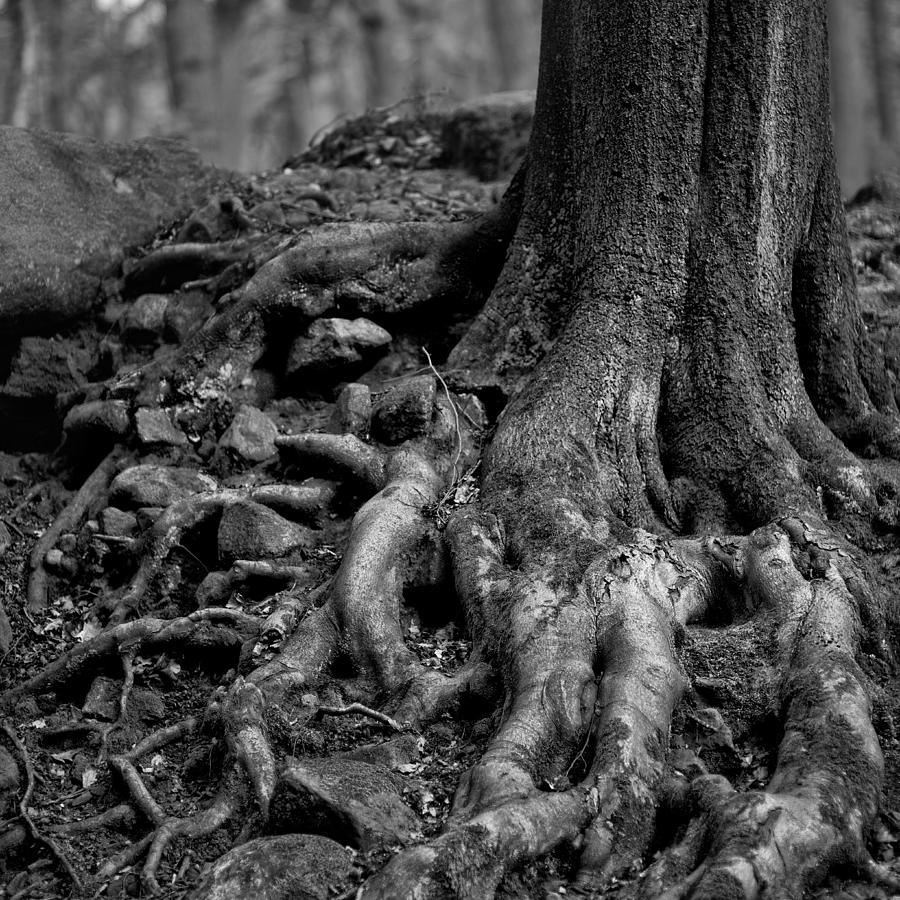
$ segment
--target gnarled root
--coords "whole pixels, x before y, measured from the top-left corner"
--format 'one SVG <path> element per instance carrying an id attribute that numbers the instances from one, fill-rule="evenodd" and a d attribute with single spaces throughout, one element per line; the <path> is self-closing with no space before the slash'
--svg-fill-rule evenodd
<path id="1" fill-rule="evenodd" d="M 652 870 L 645 887 L 645 896 L 752 899 L 762 895 L 799 896 L 809 879 L 840 863 L 868 871 L 873 865 L 866 849 L 867 832 L 878 811 L 884 772 L 882 755 L 872 723 L 868 683 L 856 660 L 860 639 L 860 609 L 844 575 L 855 576 L 852 561 L 820 532 L 795 519 L 757 530 L 746 539 L 735 558 L 745 587 L 759 602 L 758 615 L 775 626 L 776 658 L 782 678 L 779 694 L 784 717 L 777 767 L 765 791 L 736 792 L 721 780 L 702 775 L 692 787 L 704 839 L 695 828 L 691 838 L 696 852 L 673 851 L 656 865 L 668 881 L 679 866 L 689 863 L 680 885 L 663 891 L 664 878 Z M 820 563 L 812 576 L 805 578 L 797 568 L 796 555 L 812 546 Z M 703 860 L 690 860 L 701 847 L 707 848 Z"/>

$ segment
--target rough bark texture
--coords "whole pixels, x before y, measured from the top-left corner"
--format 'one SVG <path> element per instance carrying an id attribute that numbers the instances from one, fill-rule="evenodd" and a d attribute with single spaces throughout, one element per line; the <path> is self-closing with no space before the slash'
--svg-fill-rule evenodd
<path id="1" fill-rule="evenodd" d="M 235 395 L 282 333 L 307 329 L 288 354 L 295 372 L 316 335 L 349 333 L 368 315 L 390 324 L 428 316 L 444 323 L 491 295 L 450 357 L 448 380 L 430 366 L 416 377 L 345 387 L 342 431 L 269 437 L 286 471 L 341 482 L 358 502 L 340 565 L 316 590 L 262 617 L 227 605 L 230 587 L 253 571 L 276 574 L 271 558 L 309 542 L 309 527 L 280 519 L 280 513 L 329 518 L 339 493 L 333 485 L 248 482 L 218 489 L 202 478 L 151 480 L 133 506 L 166 506 L 145 531 L 132 581 L 101 599 L 108 627 L 5 695 L 3 704 L 73 682 L 118 654 L 127 676 L 131 657 L 183 645 L 219 652 L 240 646 L 242 673 L 216 690 L 203 717 L 223 738 L 221 787 L 208 806 L 181 818 L 166 815 L 135 765 L 143 755 L 198 731 L 200 716 L 165 727 L 110 760 L 135 805 L 152 825 L 142 879 L 154 891 L 161 861 L 172 840 L 207 836 L 254 810 L 236 840 L 291 827 L 331 833 L 341 819 L 363 849 L 382 822 L 391 846 L 406 845 L 360 886 L 366 899 L 491 898 L 516 868 L 553 852 L 569 886 L 590 895 L 710 900 L 794 897 L 838 864 L 882 878 L 866 846 L 879 809 L 885 764 L 873 724 L 874 673 L 893 664 L 878 587 L 858 561 L 843 523 L 881 521 L 896 529 L 896 466 L 898 448 L 898 409 L 882 362 L 872 350 L 857 304 L 831 142 L 824 0 L 546 0 L 536 117 L 528 157 L 500 205 L 471 223 L 347 224 L 321 228 L 262 254 L 247 284 L 219 298 L 219 310 L 171 364 L 160 361 L 112 385 L 113 402 L 205 405 L 213 382 Z M 280 764 L 274 716 L 291 736 L 314 692 L 351 679 L 364 703 L 320 706 L 316 716 L 362 714 L 392 729 L 420 731 L 443 715 L 502 701 L 484 753 L 463 773 L 443 831 L 420 842 L 389 775 L 334 760 Z M 757 716 L 767 722 L 772 773 L 740 790 L 692 751 L 684 722 L 693 715 L 727 733 L 728 702 L 706 706 L 697 647 L 724 662 L 749 631 L 762 659 Z M 434 598 L 451 574 L 472 647 L 467 660 L 447 675 L 424 664 L 408 640 L 403 616 L 416 597 Z M 176 618 L 134 617 L 154 594 L 170 595 L 182 577 L 172 552 L 218 521 L 218 556 L 235 567 L 205 576 L 193 610 Z M 207 889 L 235 899 L 273 868 L 268 856 L 304 842 L 266 840 L 231 854 L 210 873 Z M 253 521 L 258 529 L 244 547 L 278 544 L 269 559 L 238 558 L 222 540 Z M 115 477 L 110 499 L 121 503 L 149 477 L 143 465 Z M 447 384 L 479 393 L 500 418 L 482 453 L 483 409 Z M 273 628 L 288 635 L 276 655 L 256 665 L 256 640 Z M 480 494 L 471 489 L 480 453 Z M 284 868 L 286 893 L 298 876 Z"/>

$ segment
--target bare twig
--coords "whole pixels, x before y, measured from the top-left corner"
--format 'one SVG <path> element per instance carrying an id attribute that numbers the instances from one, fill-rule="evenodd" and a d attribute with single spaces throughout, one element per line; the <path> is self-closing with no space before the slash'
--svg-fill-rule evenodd
<path id="1" fill-rule="evenodd" d="M 445 393 L 449 405 L 453 414 L 457 440 L 457 447 L 453 465 L 453 482 L 455 483 L 459 477 L 458 465 L 462 454 L 463 441 L 460 427 L 459 414 L 456 405 L 453 401 L 447 384 L 445 380 L 434 366 L 430 355 L 427 349 L 423 347 L 422 349 L 427 359 L 429 369 L 433 373 L 440 383 Z"/>
<path id="2" fill-rule="evenodd" d="M 317 721 L 326 715 L 339 716 L 356 714 L 366 716 L 385 725 L 396 732 L 402 732 L 403 728 L 397 721 L 385 714 L 359 703 L 355 702 L 345 707 L 336 707 L 320 706 L 312 718 Z"/>

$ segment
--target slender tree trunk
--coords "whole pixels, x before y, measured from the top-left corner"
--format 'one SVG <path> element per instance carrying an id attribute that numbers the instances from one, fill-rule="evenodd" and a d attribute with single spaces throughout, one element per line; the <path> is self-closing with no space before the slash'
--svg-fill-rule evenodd
<path id="1" fill-rule="evenodd" d="M 354 4 L 362 32 L 362 41 L 366 62 L 366 104 L 370 107 L 384 106 L 398 99 L 400 91 L 397 82 L 398 71 L 396 47 L 398 26 L 392 0 L 359 0 Z"/>
<path id="2" fill-rule="evenodd" d="M 0 21 L 0 55 L 2 55 L 2 90 L 0 116 L 5 125 L 13 121 L 21 86 L 22 70 L 25 39 L 22 4 L 21 0 L 7 0 Z"/>
<path id="3" fill-rule="evenodd" d="M 535 70 L 531 47 L 537 45 L 532 39 L 535 28 L 534 0 L 483 0 L 490 38 L 490 43 L 500 74 L 495 88 L 502 91 L 532 88 Z"/>
<path id="4" fill-rule="evenodd" d="M 165 37 L 171 98 L 179 125 L 191 142 L 209 159 L 218 159 L 220 142 L 216 118 L 218 94 L 214 24 L 210 5 L 204 0 L 166 0 Z"/>
<path id="5" fill-rule="evenodd" d="M 900 153 L 900 84 L 900 58 L 894 37 L 896 17 L 891 15 L 891 7 L 888 0 L 870 0 L 871 45 L 873 49 L 873 57 L 875 76 L 875 88 L 881 137 L 888 143 L 893 155 Z"/>

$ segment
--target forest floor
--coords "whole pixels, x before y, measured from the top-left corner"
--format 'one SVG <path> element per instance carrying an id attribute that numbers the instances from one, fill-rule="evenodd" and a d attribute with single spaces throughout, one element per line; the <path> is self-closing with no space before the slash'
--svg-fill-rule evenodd
<path id="1" fill-rule="evenodd" d="M 46 562 L 51 574 L 46 609 L 28 613 L 26 595 L 31 550 L 113 443 L 115 428 L 92 421 L 80 431 L 71 421 L 65 446 L 55 451 L 0 452 L 0 596 L 12 638 L 0 664 L 0 689 L 12 689 L 101 632 L 103 599 L 127 586 L 138 564 L 141 532 L 161 513 L 154 493 L 186 494 L 209 485 L 239 489 L 306 477 L 275 451 L 271 435 L 326 430 L 356 413 L 343 383 L 363 385 L 376 408 L 406 374 L 432 375 L 426 345 L 438 370 L 466 323 L 432 329 L 420 321 L 398 324 L 388 343 L 323 363 L 323 370 L 239 397 L 208 384 L 204 392 L 170 408 L 169 424 L 148 420 L 119 441 L 130 465 L 154 466 L 110 492 L 59 535 Z M 249 641 L 241 635 L 113 657 L 50 693 L 23 696 L 6 711 L 0 756 L 0 898 L 72 897 L 72 885 L 48 846 L 28 840 L 17 806 L 27 787 L 22 747 L 34 772 L 27 810 L 36 829 L 53 840 L 85 884 L 83 896 L 140 897 L 140 858 L 96 881 L 103 864 L 146 836 L 150 826 L 132 807 L 109 760 L 147 736 L 191 716 L 203 717 L 213 696 L 276 654 L 286 634 L 276 632 Z M 278 239 L 332 221 L 459 221 L 497 202 L 504 186 L 436 167 L 428 133 L 402 136 L 381 122 L 346 131 L 319 160 L 245 180 L 192 219 L 201 231 L 215 216 L 244 214 L 257 230 Z M 337 671 L 280 719 L 267 721 L 269 736 L 281 757 L 368 762 L 388 770 L 417 834 L 435 835 L 445 820 L 460 775 L 477 760 L 495 725 L 492 715 L 474 708 L 468 718 L 445 718 L 415 734 L 364 715 L 316 715 L 320 708 L 358 702 L 377 708 L 379 699 Z M 40 358 L 40 378 L 80 384 L 123 372 L 177 349 L 178 341 L 213 311 L 215 297 L 247 276 L 243 269 L 137 279 L 126 272 L 94 319 L 66 333 L 30 340 L 6 366 L 13 372 Z M 267 541 L 264 524 L 240 519 L 231 535 L 190 534 L 174 546 L 165 584 L 143 600 L 141 613 L 162 618 L 187 616 L 197 608 L 197 586 L 216 592 L 214 605 L 264 619 L 290 599 L 308 597 L 337 570 L 357 501 L 346 494 L 328 512 L 302 524 L 302 534 L 278 561 L 291 567 L 274 579 L 238 576 L 229 567 L 249 544 Z M 776 711 L 761 708 L 768 663 L 759 636 L 749 629 L 735 639 L 726 659 L 694 628 L 682 652 L 696 691 L 677 711 L 672 738 L 741 788 L 764 786 L 774 761 Z M 892 372 L 900 372 L 900 215 L 873 199 L 853 205 L 847 213 L 867 324 L 883 348 Z M 167 815 L 190 816 L 215 795 L 224 751 L 202 728 L 135 761 L 144 783 Z M 450 597 L 413 597 L 401 615 L 407 644 L 426 666 L 449 674 L 466 660 L 470 643 Z M 887 674 L 875 718 L 887 764 L 885 805 L 870 848 L 875 859 L 892 865 L 900 847 L 900 685 Z M 241 822 L 197 841 L 176 837 L 158 868 L 163 897 L 183 897 L 195 889 L 206 865 L 233 845 Z M 363 842 L 336 816 L 321 815 L 319 832 L 351 848 L 350 865 L 309 897 L 346 897 L 402 843 L 387 836 Z M 563 853 L 510 874 L 499 888 L 500 898 L 563 897 L 569 861 Z M 900 535 L 887 531 L 852 536 L 866 553 L 874 577 L 896 584 L 900 573 Z M 835 877 L 810 896 L 849 898 L 885 897 L 879 888 Z M 460 480 L 446 504 L 464 504 L 478 493 L 476 478 Z M 71 824 L 110 811 L 109 826 L 78 832 Z M 183 225 L 160 236 L 148 255 L 185 232 Z M 167 297 L 164 314 L 145 297 Z M 277 549 L 263 547 L 257 558 L 279 557 Z M 607 895 L 629 895 L 625 880 Z M 233 578 L 223 591 L 219 574 L 231 571 Z M 178 472 L 178 483 L 165 481 L 162 471 Z M 128 658 L 128 690 L 120 660 Z"/>

